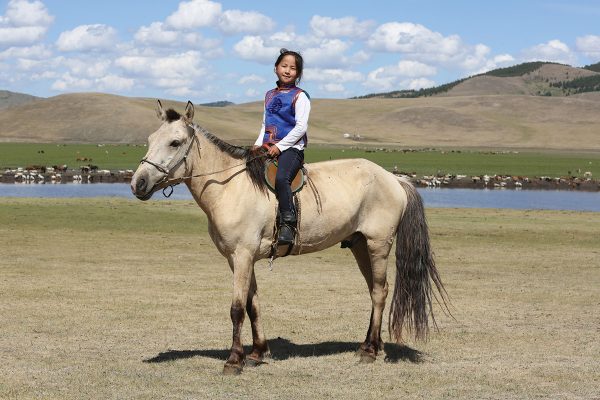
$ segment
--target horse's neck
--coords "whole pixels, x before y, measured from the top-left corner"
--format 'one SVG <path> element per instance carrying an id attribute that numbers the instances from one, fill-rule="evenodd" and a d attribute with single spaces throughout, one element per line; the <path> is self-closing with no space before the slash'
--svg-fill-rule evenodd
<path id="1" fill-rule="evenodd" d="M 231 202 L 233 198 L 237 198 L 250 188 L 245 185 L 252 186 L 245 171 L 245 160 L 236 158 L 222 151 L 214 143 L 199 134 L 200 152 L 195 152 L 191 163 L 192 167 L 191 175 L 195 177 L 187 184 L 194 198 L 206 214 L 209 215 L 219 212 L 223 206 Z"/>

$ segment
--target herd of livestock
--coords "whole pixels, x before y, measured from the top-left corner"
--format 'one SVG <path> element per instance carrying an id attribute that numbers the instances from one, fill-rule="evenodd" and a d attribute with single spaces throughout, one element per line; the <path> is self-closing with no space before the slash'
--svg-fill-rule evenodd
<path id="1" fill-rule="evenodd" d="M 423 176 L 419 177 L 414 174 L 399 172 L 394 168 L 391 173 L 408 176 L 416 186 L 423 187 L 438 188 L 440 187 L 457 188 L 520 189 L 550 189 L 600 191 L 600 181 L 594 180 L 590 172 L 585 172 L 583 177 L 550 177 L 544 176 L 531 178 L 523 176 L 491 175 L 470 176 L 464 175 L 449 175 Z M 37 166 L 22 167 L 0 171 L 0 183 L 44 184 L 49 183 L 59 184 L 64 183 L 126 183 L 130 181 L 134 171 L 130 169 L 124 170 L 114 170 L 100 169 L 93 165 L 82 166 L 77 169 L 70 169 L 65 165 L 51 167 Z"/>

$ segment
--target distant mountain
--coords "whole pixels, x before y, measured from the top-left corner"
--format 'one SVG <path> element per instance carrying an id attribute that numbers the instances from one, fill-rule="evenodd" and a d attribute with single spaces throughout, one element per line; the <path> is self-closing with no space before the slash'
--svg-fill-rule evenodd
<path id="1" fill-rule="evenodd" d="M 8 91 L 4 90 L 0 90 L 0 109 L 8 108 L 9 107 L 16 106 L 28 103 L 34 101 L 42 99 L 42 98 L 26 94 Z"/>
<path id="2" fill-rule="evenodd" d="M 371 94 L 355 98 L 413 98 L 431 96 L 453 96 L 502 94 L 509 95 L 558 96 L 567 96 L 580 93 L 595 91 L 600 91 L 600 63 L 581 68 L 577 68 L 561 64 L 546 62 L 528 62 L 509 67 L 496 69 L 485 73 L 465 78 L 435 87 L 417 90 L 404 90 Z"/>
<path id="3" fill-rule="evenodd" d="M 218 102 L 213 102 L 200 104 L 201 106 L 210 107 L 224 107 L 232 105 L 236 104 L 235 103 L 228 101 L 216 101 Z"/>

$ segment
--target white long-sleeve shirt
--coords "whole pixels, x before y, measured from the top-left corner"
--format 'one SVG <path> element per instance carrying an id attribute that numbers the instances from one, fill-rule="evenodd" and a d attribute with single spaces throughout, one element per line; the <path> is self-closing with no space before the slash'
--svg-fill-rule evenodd
<path id="1" fill-rule="evenodd" d="M 275 144 L 281 152 L 291 147 L 296 148 L 300 150 L 304 150 L 304 141 L 300 140 L 304 134 L 306 134 L 308 126 L 308 121 L 311 108 L 310 101 L 304 92 L 300 92 L 295 103 L 295 118 L 296 124 L 292 130 L 281 140 Z M 254 144 L 260 147 L 263 143 L 263 139 L 265 132 L 265 112 L 263 112 L 263 120 L 261 129 L 258 137 Z"/>

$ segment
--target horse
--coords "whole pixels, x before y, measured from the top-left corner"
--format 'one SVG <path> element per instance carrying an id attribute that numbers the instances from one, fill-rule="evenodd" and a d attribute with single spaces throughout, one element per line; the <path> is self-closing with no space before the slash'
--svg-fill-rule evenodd
<path id="1" fill-rule="evenodd" d="M 439 275 L 430 245 L 429 233 L 422 200 L 415 188 L 406 178 L 394 175 L 376 164 L 364 159 L 346 159 L 306 164 L 309 185 L 297 193 L 301 216 L 292 255 L 316 252 L 341 243 L 343 247 L 349 247 L 367 284 L 372 304 L 370 321 L 365 340 L 358 347 L 357 354 L 361 362 L 374 362 L 383 345 L 381 337 L 382 317 L 388 292 L 387 263 L 394 240 L 396 244 L 396 279 L 390 307 L 388 327 L 391 338 L 400 343 L 405 329 L 419 339 L 427 339 L 430 319 L 437 326 L 432 310 L 432 298 L 446 306 L 447 294 Z M 267 190 L 264 178 L 265 153 L 229 144 L 193 122 L 194 106 L 188 101 L 183 115 L 171 108 L 165 111 L 159 99 L 155 108 L 162 125 L 148 137 L 148 150 L 132 177 L 130 190 L 139 200 L 147 200 L 157 191 L 183 182 L 207 217 L 209 234 L 219 252 L 226 258 L 233 273 L 233 292 L 230 313 L 233 329 L 232 346 L 223 370 L 224 374 L 240 374 L 245 365 L 255 366 L 263 364 L 270 351 L 261 323 L 261 314 L 254 267 L 258 260 L 282 256 L 282 249 L 273 252 L 278 199 Z M 246 312 L 250 320 L 253 341 L 250 355 L 245 355 L 240 335 Z"/>

